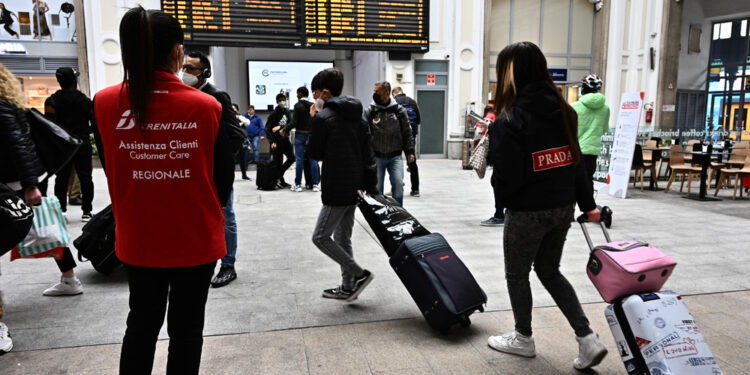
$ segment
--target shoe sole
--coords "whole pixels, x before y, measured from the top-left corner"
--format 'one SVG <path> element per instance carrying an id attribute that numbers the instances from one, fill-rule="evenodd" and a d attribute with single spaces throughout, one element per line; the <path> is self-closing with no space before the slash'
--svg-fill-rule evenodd
<path id="1" fill-rule="evenodd" d="M 70 293 L 52 294 L 47 294 L 43 293 L 43 296 L 58 297 L 75 296 L 83 294 L 83 291 L 79 291 L 81 292 L 74 293 Z"/>
<path id="2" fill-rule="evenodd" d="M 515 355 L 527 358 L 532 358 L 536 357 L 536 353 L 534 353 L 530 355 L 522 353 L 495 347 L 488 343 L 488 346 L 492 349 L 503 353 Z"/>
<path id="3" fill-rule="evenodd" d="M 495 227 L 502 226 L 505 224 L 488 224 L 480 223 L 480 226 L 491 227 Z"/>
<path id="4" fill-rule="evenodd" d="M 574 366 L 575 370 L 585 371 L 601 363 L 602 361 L 608 353 L 608 350 L 605 348 L 604 350 L 595 356 L 591 362 L 591 363 L 584 367 L 578 368 Z"/>
<path id="5" fill-rule="evenodd" d="M 236 277 L 233 278 L 224 282 L 218 283 L 211 283 L 212 288 L 218 288 L 223 287 L 229 284 L 235 280 L 236 280 Z"/>
<path id="6" fill-rule="evenodd" d="M 361 293 L 369 284 L 374 278 L 374 274 L 371 274 L 369 278 L 365 280 L 363 284 L 355 291 L 354 291 L 350 297 L 346 299 L 346 302 L 351 302 L 357 299 L 358 297 Z"/>
<path id="7" fill-rule="evenodd" d="M 332 296 L 328 296 L 324 294 L 320 295 L 324 298 L 329 299 L 343 301 L 348 302 L 352 302 L 347 299 L 350 297 L 344 298 L 340 298 Z M 356 300 L 357 298 L 353 299 Z"/>
<path id="8" fill-rule="evenodd" d="M 0 355 L 1 355 L 5 354 L 9 352 L 13 349 L 13 346 L 12 341 L 11 343 L 8 347 L 4 348 L 0 348 Z"/>

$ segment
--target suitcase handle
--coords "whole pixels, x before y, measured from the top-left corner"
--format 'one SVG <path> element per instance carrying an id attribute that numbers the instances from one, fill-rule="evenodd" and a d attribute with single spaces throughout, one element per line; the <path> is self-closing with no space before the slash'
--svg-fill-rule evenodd
<path id="1" fill-rule="evenodd" d="M 587 221 L 587 215 L 584 213 L 577 218 L 577 221 L 580 225 L 582 229 L 588 245 L 590 249 L 590 253 L 594 251 L 594 246 L 588 231 L 585 225 Z M 598 222 L 604 234 L 605 238 L 607 242 L 612 242 L 608 232 L 603 221 L 601 220 Z"/>

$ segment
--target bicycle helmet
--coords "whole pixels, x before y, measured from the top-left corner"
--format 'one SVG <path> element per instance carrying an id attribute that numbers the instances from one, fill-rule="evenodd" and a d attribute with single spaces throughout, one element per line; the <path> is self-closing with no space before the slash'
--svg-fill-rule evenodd
<path id="1" fill-rule="evenodd" d="M 601 90 L 602 86 L 602 81 L 597 75 L 593 74 L 589 74 L 582 79 L 582 85 L 587 88 L 591 91 L 597 91 Z"/>

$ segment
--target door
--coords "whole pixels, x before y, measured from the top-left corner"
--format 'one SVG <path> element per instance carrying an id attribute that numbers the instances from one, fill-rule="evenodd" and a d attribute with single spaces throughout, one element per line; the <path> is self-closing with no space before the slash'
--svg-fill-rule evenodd
<path id="1" fill-rule="evenodd" d="M 433 157 L 440 158 L 445 157 L 447 141 L 446 132 L 447 123 L 446 118 L 448 79 L 449 64 L 445 60 L 416 60 L 415 65 L 415 99 L 420 109 L 421 121 L 420 130 L 416 140 L 417 144 L 417 152 L 420 157 Z"/>

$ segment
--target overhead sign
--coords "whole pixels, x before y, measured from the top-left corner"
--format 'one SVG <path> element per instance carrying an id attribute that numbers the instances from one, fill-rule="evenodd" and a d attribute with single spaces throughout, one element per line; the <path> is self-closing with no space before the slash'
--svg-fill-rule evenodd
<path id="1" fill-rule="evenodd" d="M 609 194 L 618 198 L 626 198 L 639 124 L 641 116 L 642 105 L 642 101 L 640 93 L 624 93 L 621 98 L 620 107 L 615 130 L 614 139 L 611 150 L 607 180 Z"/>
<path id="2" fill-rule="evenodd" d="M 551 79 L 555 82 L 567 82 L 568 78 L 568 70 L 566 69 L 548 69 Z"/>
<path id="3" fill-rule="evenodd" d="M 251 47 L 350 49 L 399 50 L 425 53 L 429 50 L 429 0 L 423 0 L 249 0 L 219 1 L 197 0 L 161 0 L 162 10 L 178 19 L 185 31 L 185 42 L 189 44 L 219 45 Z"/>

